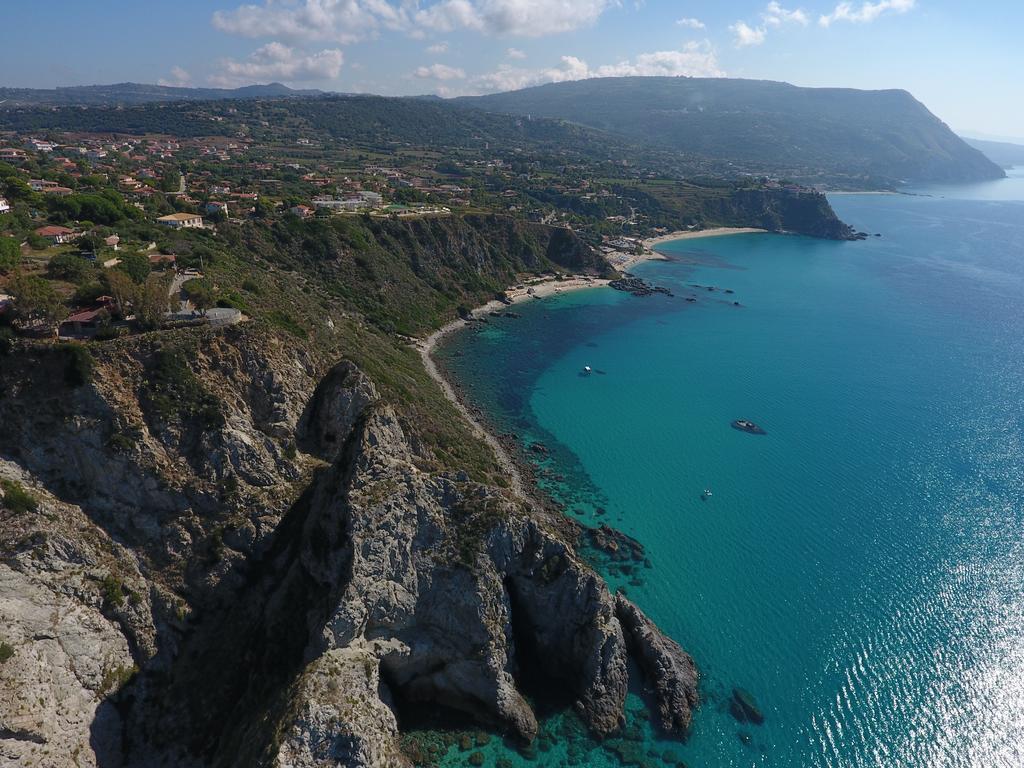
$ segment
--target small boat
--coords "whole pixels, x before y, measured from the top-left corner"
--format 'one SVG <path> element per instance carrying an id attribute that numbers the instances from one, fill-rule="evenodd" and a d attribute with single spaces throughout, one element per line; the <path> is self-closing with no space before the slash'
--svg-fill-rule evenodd
<path id="1" fill-rule="evenodd" d="M 705 488 L 703 492 L 701 497 L 702 501 L 712 497 L 713 494 L 710 488 Z"/>
<path id="2" fill-rule="evenodd" d="M 582 371 L 586 374 L 591 374 L 592 370 L 591 366 L 587 365 L 585 365 Z"/>
<path id="3" fill-rule="evenodd" d="M 731 422 L 731 428 L 751 434 L 759 435 L 763 435 L 767 434 L 765 430 L 756 424 L 746 419 L 738 419 Z"/>

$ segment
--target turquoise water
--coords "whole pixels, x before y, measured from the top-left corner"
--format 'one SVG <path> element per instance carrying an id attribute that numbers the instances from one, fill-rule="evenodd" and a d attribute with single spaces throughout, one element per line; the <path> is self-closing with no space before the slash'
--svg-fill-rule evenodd
<path id="1" fill-rule="evenodd" d="M 607 573 L 694 656 L 703 674 L 704 701 L 686 745 L 658 742 L 645 726 L 643 747 L 652 766 L 667 747 L 695 766 L 1024 766 L 1024 201 L 1024 176 L 1003 182 L 966 189 L 929 190 L 934 196 L 839 196 L 832 203 L 843 220 L 882 237 L 849 244 L 761 234 L 679 241 L 663 248 L 673 261 L 642 264 L 635 273 L 674 290 L 677 297 L 633 298 L 607 289 L 579 292 L 522 306 L 520 320 L 496 320 L 483 331 L 462 333 L 442 350 L 442 360 L 499 428 L 552 449 L 541 477 L 572 515 L 589 524 L 607 522 L 643 543 L 652 566 L 638 574 Z M 562 765 L 574 738 L 563 717 L 547 721 L 553 748 L 530 761 L 491 745 L 485 763 Z M 763 726 L 739 725 L 728 713 L 727 700 L 734 685 L 751 691 L 766 716 Z M 581 741 L 573 753 L 582 764 L 617 764 L 609 750 Z M 769 434 L 755 437 L 729 428 L 740 417 L 757 421 Z"/>

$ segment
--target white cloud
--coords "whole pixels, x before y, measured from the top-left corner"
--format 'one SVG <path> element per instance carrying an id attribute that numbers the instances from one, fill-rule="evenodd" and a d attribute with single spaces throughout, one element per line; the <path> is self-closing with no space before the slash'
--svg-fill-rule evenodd
<path id="1" fill-rule="evenodd" d="M 706 28 L 706 26 L 703 22 L 696 18 L 681 18 L 676 21 L 677 25 L 696 30 L 702 30 Z"/>
<path id="2" fill-rule="evenodd" d="M 428 66 L 422 66 L 416 69 L 413 74 L 416 77 L 422 79 L 431 79 L 443 81 L 466 78 L 466 74 L 464 70 L 438 63 Z"/>
<path id="3" fill-rule="evenodd" d="M 174 87 L 188 87 L 191 83 L 191 75 L 186 70 L 179 66 L 174 66 L 171 70 L 169 78 L 162 78 L 158 80 L 158 85 Z"/>
<path id="4" fill-rule="evenodd" d="M 681 50 L 641 53 L 631 60 L 591 67 L 586 61 L 574 56 L 562 56 L 559 66 L 541 69 L 528 69 L 502 65 L 496 71 L 474 78 L 471 83 L 473 92 L 488 92 L 512 90 L 552 82 L 560 82 L 602 77 L 643 76 L 671 76 L 720 77 L 725 75 L 718 63 L 714 49 L 708 41 L 687 43 Z"/>
<path id="5" fill-rule="evenodd" d="M 527 58 L 527 54 L 522 50 L 511 47 L 506 50 L 506 57 L 510 59 L 522 60 Z"/>
<path id="6" fill-rule="evenodd" d="M 734 35 L 734 42 L 737 47 L 742 47 L 759 45 L 763 43 L 766 37 L 767 30 L 763 27 L 754 28 L 742 21 L 739 21 L 734 24 L 730 25 L 729 29 Z"/>
<path id="7" fill-rule="evenodd" d="M 244 62 L 228 58 L 220 60 L 220 72 L 210 78 L 212 83 L 228 87 L 255 82 L 265 82 L 273 80 L 300 81 L 334 79 L 339 75 L 344 59 L 342 51 L 335 49 L 327 49 L 310 55 L 300 52 L 279 42 L 271 42 L 257 49 Z"/>
<path id="8" fill-rule="evenodd" d="M 413 37 L 423 37 L 425 31 L 442 32 L 466 29 L 493 35 L 513 35 L 536 37 L 566 32 L 591 24 L 617 0 L 439 0 L 429 5 L 421 5 L 420 0 L 263 0 L 258 4 L 248 4 L 213 13 L 212 24 L 219 30 L 251 38 L 273 38 L 304 42 L 325 40 L 345 44 L 373 37 L 383 30 L 401 31 Z"/>
<path id="9" fill-rule="evenodd" d="M 449 46 L 447 42 L 441 42 L 436 44 L 428 46 L 426 49 L 427 53 L 437 55 L 447 53 Z"/>
<path id="10" fill-rule="evenodd" d="M 761 23 L 757 26 L 752 26 L 742 20 L 730 25 L 729 30 L 733 33 L 735 47 L 743 47 L 760 45 L 765 41 L 769 29 L 776 29 L 788 24 L 797 24 L 801 26 L 807 26 L 809 22 L 809 15 L 801 9 L 791 10 L 785 8 L 776 0 L 771 0 L 761 14 Z"/>
<path id="11" fill-rule="evenodd" d="M 774 0 L 767 5 L 765 10 L 762 14 L 762 18 L 766 26 L 778 27 L 786 23 L 796 23 L 802 26 L 807 26 L 809 19 L 807 13 L 800 9 L 794 10 L 788 10 L 782 7 L 779 2 Z"/>
<path id="12" fill-rule="evenodd" d="M 879 0 L 875 2 L 863 2 L 858 6 L 851 2 L 842 2 L 837 5 L 832 13 L 820 16 L 819 21 L 820 26 L 827 27 L 837 21 L 844 21 L 856 23 L 870 23 L 886 12 L 901 13 L 907 13 L 915 7 L 917 0 Z"/>

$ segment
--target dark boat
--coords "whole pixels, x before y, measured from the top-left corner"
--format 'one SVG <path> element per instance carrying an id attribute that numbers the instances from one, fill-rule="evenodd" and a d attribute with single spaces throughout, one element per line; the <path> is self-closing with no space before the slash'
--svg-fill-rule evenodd
<path id="1" fill-rule="evenodd" d="M 731 422 L 731 426 L 735 429 L 751 434 L 759 435 L 763 435 L 767 434 L 766 431 L 751 421 L 744 419 L 738 419 Z"/>

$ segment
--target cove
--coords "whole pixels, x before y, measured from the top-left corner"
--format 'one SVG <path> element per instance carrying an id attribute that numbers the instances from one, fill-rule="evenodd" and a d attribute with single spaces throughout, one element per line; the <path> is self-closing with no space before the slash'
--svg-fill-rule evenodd
<path id="1" fill-rule="evenodd" d="M 1024 198 L 1020 174 L 1000 185 L 930 191 L 930 196 L 833 196 L 838 215 L 858 229 L 883 235 L 857 244 L 753 234 L 674 242 L 660 248 L 672 260 L 642 264 L 634 273 L 676 295 L 636 298 L 600 288 L 522 304 L 519 319 L 495 319 L 481 330 L 460 332 L 437 357 L 499 432 L 513 433 L 537 466 L 541 484 L 585 525 L 609 524 L 643 544 L 650 565 L 625 571 L 595 555 L 594 564 L 688 650 L 702 671 L 703 702 L 687 744 L 659 740 L 638 716 L 639 748 L 624 756 L 590 742 L 560 713 L 548 717 L 543 748 L 524 756 L 493 741 L 482 750 L 487 765 L 622 765 L 635 758 L 651 765 L 730 766 L 1017 766 L 1024 758 L 1024 313 Z M 763 725 L 739 724 L 728 709 L 735 686 L 751 692 L 765 716 Z M 729 427 L 738 418 L 753 420 L 768 433 L 754 436 Z M 465 765 L 466 753 L 453 748 L 446 764 Z M 541 441 L 547 454 L 528 450 Z"/>

